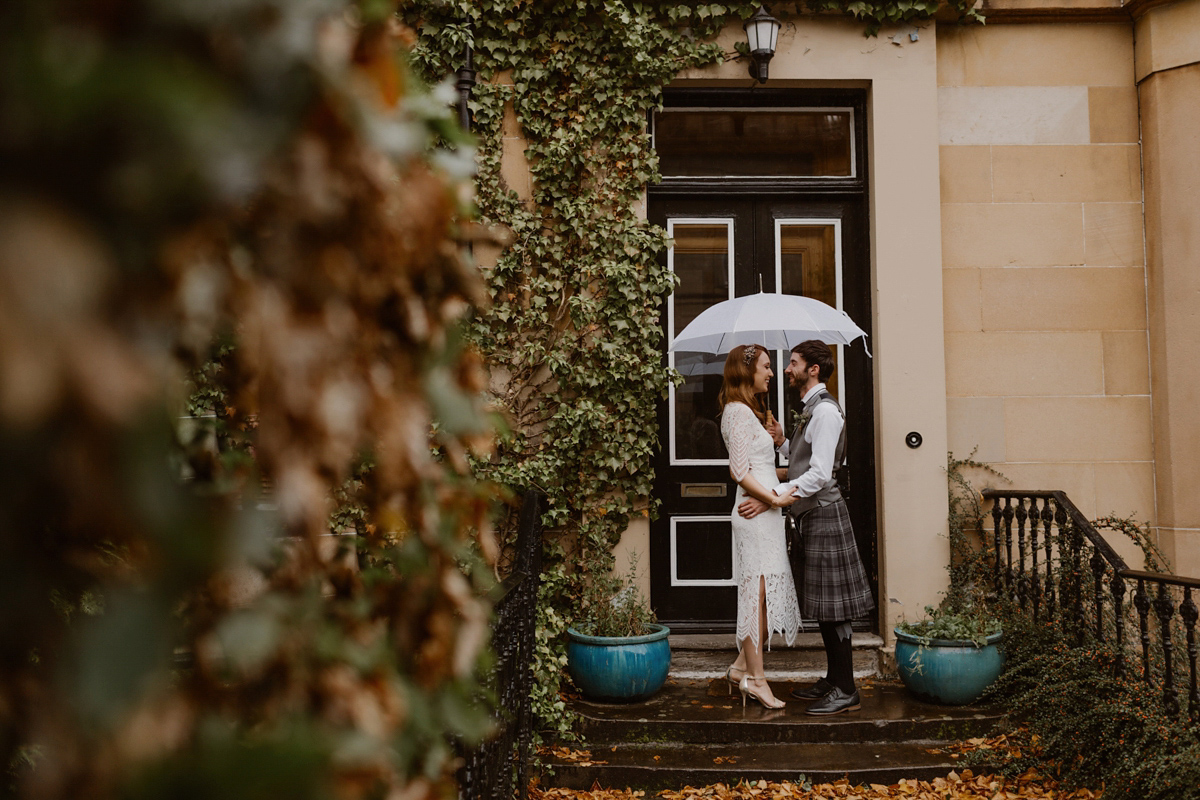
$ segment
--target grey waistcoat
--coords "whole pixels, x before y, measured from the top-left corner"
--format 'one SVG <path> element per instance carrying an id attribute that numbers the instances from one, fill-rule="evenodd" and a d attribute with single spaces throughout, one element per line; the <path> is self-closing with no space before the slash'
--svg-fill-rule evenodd
<path id="1" fill-rule="evenodd" d="M 826 402 L 833 404 L 843 419 L 843 426 L 835 450 L 833 472 L 828 482 L 812 496 L 800 498 L 790 506 L 791 513 L 797 517 L 819 506 L 830 505 L 843 498 L 836 479 L 836 471 L 844 462 L 846 439 L 845 415 L 837 401 L 825 390 L 813 395 L 804 406 L 803 411 L 810 414 L 819 403 Z M 790 440 L 789 460 L 787 475 L 788 480 L 794 480 L 809 470 L 812 454 L 812 446 L 805 440 L 798 425 Z"/>

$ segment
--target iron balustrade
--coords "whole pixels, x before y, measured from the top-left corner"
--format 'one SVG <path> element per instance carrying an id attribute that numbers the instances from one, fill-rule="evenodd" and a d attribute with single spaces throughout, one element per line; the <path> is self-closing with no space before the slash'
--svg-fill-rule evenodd
<path id="1" fill-rule="evenodd" d="M 495 730 L 491 736 L 474 749 L 462 751 L 463 764 L 458 775 L 460 800 L 512 800 L 514 794 L 525 800 L 528 793 L 528 766 L 531 754 L 533 734 L 532 699 L 536 611 L 542 563 L 542 534 L 541 517 L 545 498 L 534 490 L 524 495 L 519 521 L 513 570 L 497 587 L 493 597 L 494 617 L 492 639 L 496 662 L 489 686 L 497 702 L 494 712 Z"/>
<path id="2" fill-rule="evenodd" d="M 1165 712 L 1175 719 L 1183 712 L 1180 691 L 1186 685 L 1186 711 L 1189 722 L 1200 723 L 1200 696 L 1197 673 L 1198 649 L 1196 630 L 1199 611 L 1193 595 L 1200 592 L 1200 579 L 1132 569 L 1062 491 L 1021 491 L 986 489 L 981 495 L 992 502 L 991 515 L 993 526 L 991 546 L 994 592 L 1036 619 L 1059 623 L 1081 646 L 1086 640 L 1113 645 L 1116 673 L 1124 674 L 1133 659 L 1146 685 L 1160 693 Z M 1128 641 L 1126 626 L 1136 621 L 1138 636 L 1135 644 Z M 1129 605 L 1126 598 L 1132 588 Z"/>

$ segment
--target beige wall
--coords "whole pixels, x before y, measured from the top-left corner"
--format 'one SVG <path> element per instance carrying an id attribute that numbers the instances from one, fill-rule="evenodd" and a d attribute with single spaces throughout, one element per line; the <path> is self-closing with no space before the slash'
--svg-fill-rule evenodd
<path id="1" fill-rule="evenodd" d="M 649 601 L 651 597 L 650 586 L 649 529 L 649 520 L 647 516 L 638 516 L 631 520 L 619 543 L 614 549 L 614 574 L 626 579 L 631 575 L 631 570 L 636 565 L 636 571 L 633 575 L 639 592 Z"/>
<path id="2" fill-rule="evenodd" d="M 1149 373 L 1139 129 L 1131 23 L 1045 23 L 939 28 L 938 65 L 948 426 L 949 447 L 960 457 L 978 447 L 976 459 L 990 462 L 1011 479 L 1011 488 L 1064 490 L 1088 517 L 1115 513 L 1155 523 L 1155 484 Z M 1131 559 L 1134 548 L 1117 545 Z"/>
<path id="3" fill-rule="evenodd" d="M 1140 100 L 1144 156 L 1153 424 L 1157 470 L 1158 519 L 1162 543 L 1178 573 L 1200 577 L 1200 273 L 1200 100 L 1200 0 L 1188 0 L 1154 8 L 1137 21 L 1135 59 Z"/>

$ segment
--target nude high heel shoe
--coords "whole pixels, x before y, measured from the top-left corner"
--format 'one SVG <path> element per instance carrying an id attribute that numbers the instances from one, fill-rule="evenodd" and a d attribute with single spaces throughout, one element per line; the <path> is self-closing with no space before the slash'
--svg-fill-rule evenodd
<path id="1" fill-rule="evenodd" d="M 775 705 L 771 705 L 752 689 L 749 684 L 750 676 L 746 675 L 742 679 L 739 685 L 739 690 L 742 696 L 743 708 L 745 708 L 747 697 L 753 698 L 761 705 L 767 709 L 775 710 L 784 708 L 786 703 L 775 697 Z M 755 680 L 765 680 L 765 675 L 755 677 Z"/>
<path id="2" fill-rule="evenodd" d="M 735 671 L 735 667 L 731 665 L 726 672 L 725 677 L 727 688 L 727 695 L 731 695 L 733 687 L 740 687 L 740 680 L 733 677 L 731 672 Z M 745 671 L 743 670 L 737 670 L 744 675 Z"/>

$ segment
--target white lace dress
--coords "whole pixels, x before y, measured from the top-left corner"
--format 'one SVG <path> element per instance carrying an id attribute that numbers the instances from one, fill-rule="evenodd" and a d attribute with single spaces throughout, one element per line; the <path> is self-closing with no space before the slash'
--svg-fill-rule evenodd
<path id="1" fill-rule="evenodd" d="M 758 620 L 760 576 L 765 578 L 767 629 L 770 634 L 783 633 L 789 646 L 793 645 L 800 626 L 799 605 L 786 548 L 784 522 L 781 510 L 774 507 L 749 520 L 738 515 L 737 507 L 748 495 L 740 488 L 736 494 L 731 519 L 737 559 L 738 594 L 736 635 L 739 648 L 747 637 L 760 649 Z M 751 409 L 743 403 L 734 402 L 725 406 L 721 423 L 721 431 L 729 453 L 731 475 L 740 483 L 748 475 L 752 475 L 768 491 L 778 483 L 775 467 L 775 448 L 772 439 Z"/>

